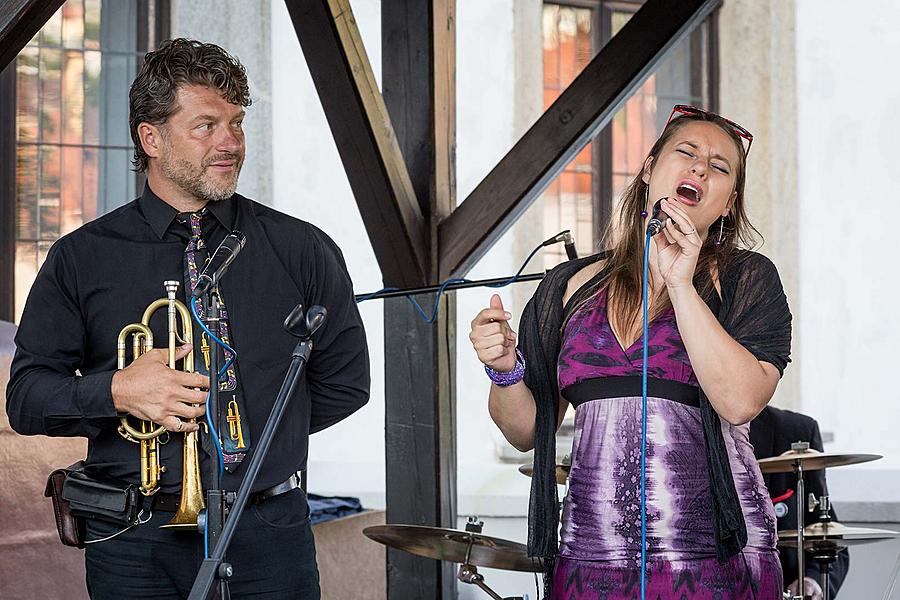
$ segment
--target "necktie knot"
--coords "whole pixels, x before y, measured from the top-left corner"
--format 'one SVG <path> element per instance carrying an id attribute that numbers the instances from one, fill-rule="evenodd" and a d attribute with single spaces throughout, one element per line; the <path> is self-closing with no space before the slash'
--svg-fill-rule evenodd
<path id="1" fill-rule="evenodd" d="M 186 252 L 205 249 L 206 245 L 202 237 L 202 221 L 208 210 L 205 207 L 199 211 L 187 213 L 179 213 L 178 218 L 179 222 L 184 224 L 189 228 L 190 237 L 186 248 Z"/>

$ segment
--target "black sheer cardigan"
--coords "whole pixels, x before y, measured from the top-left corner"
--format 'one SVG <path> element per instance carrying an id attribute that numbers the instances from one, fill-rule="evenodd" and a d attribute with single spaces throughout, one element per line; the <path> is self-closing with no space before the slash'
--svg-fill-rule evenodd
<path id="1" fill-rule="evenodd" d="M 557 362 L 560 349 L 562 328 L 570 311 L 596 292 L 598 283 L 606 275 L 603 270 L 577 290 L 564 307 L 562 301 L 568 281 L 575 273 L 605 256 L 600 254 L 561 263 L 546 275 L 523 311 L 519 327 L 519 347 L 525 357 L 526 366 L 524 380 L 536 402 L 536 417 L 534 467 L 529 505 L 528 530 L 528 555 L 545 559 L 545 569 L 549 571 L 558 552 L 558 534 L 559 502 L 555 478 L 556 439 L 559 393 L 557 375 Z M 757 358 L 775 366 L 781 375 L 790 359 L 791 315 L 777 270 L 769 259 L 753 251 L 737 250 L 729 259 L 720 278 L 721 299 L 714 289 L 704 300 L 725 330 Z M 729 463 L 721 428 L 720 418 L 701 389 L 699 395 L 708 467 L 710 472 L 714 528 L 718 560 L 723 562 L 741 551 L 747 541 L 747 532 Z M 696 289 L 704 289 L 703 273 L 693 279 Z"/>

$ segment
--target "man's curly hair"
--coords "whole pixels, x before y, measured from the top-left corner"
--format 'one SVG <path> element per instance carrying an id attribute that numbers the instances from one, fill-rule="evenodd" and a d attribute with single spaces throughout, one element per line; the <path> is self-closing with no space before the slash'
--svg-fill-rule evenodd
<path id="1" fill-rule="evenodd" d="M 146 172 L 149 158 L 143 149 L 137 131 L 140 123 L 145 122 L 155 125 L 162 125 L 178 109 L 176 94 L 179 87 L 185 85 L 200 85 L 218 90 L 222 98 L 233 104 L 245 107 L 250 106 L 251 102 L 246 72 L 242 64 L 218 45 L 182 38 L 163 41 L 157 50 L 147 53 L 138 75 L 131 86 L 129 94 L 129 121 L 131 137 L 135 146 L 133 164 L 136 171 Z"/>

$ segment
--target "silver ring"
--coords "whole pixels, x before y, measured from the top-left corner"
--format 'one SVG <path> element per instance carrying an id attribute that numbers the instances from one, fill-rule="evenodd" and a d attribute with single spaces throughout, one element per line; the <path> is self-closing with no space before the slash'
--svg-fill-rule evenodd
<path id="1" fill-rule="evenodd" d="M 181 432 L 184 428 L 184 420 L 183 422 L 180 418 L 179 420 L 179 424 L 177 429 L 176 430 L 177 432 Z"/>
<path id="2" fill-rule="evenodd" d="M 688 236 L 693 234 L 696 233 L 696 229 L 693 229 L 688 232 L 683 232 L 682 231 L 683 235 Z"/>

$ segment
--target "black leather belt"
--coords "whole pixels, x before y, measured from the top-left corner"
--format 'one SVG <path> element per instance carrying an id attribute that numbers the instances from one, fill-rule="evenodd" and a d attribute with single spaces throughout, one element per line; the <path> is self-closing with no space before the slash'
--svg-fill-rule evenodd
<path id="1" fill-rule="evenodd" d="M 268 499 L 301 487 L 301 478 L 297 473 L 293 474 L 285 481 L 270 487 L 250 494 L 248 501 L 248 505 L 258 504 Z M 152 505 L 153 510 L 173 512 L 177 512 L 180 501 L 180 495 L 174 494 L 157 493 L 153 496 Z"/>

